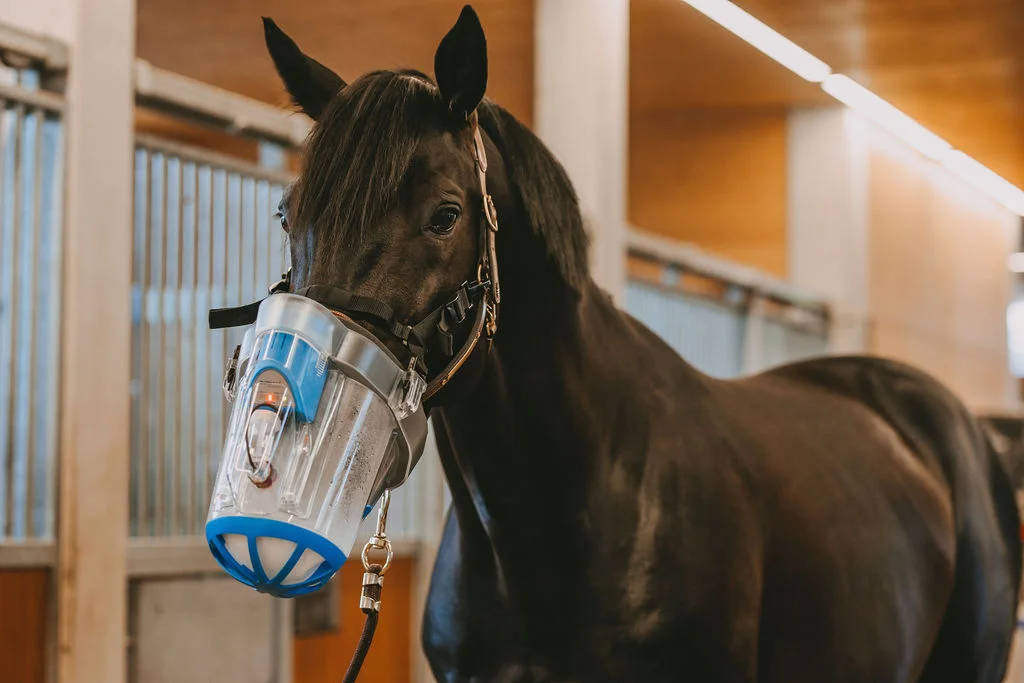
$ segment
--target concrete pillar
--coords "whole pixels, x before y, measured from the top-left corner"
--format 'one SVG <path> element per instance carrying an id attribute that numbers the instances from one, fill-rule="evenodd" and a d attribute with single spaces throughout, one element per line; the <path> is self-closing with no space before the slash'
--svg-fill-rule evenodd
<path id="1" fill-rule="evenodd" d="M 625 284 L 628 117 L 629 0 L 538 0 L 535 4 L 535 130 L 566 168 L 577 190 L 592 239 L 591 266 L 595 280 L 622 304 Z"/>
<path id="2" fill-rule="evenodd" d="M 865 352 L 902 361 L 930 373 L 957 393 L 973 410 L 1003 410 L 1016 405 L 1007 355 L 1006 313 L 1013 294 L 1005 260 L 1019 238 L 1019 217 L 904 143 L 845 108 L 794 111 L 788 119 L 788 242 L 791 277 L 795 284 L 830 296 L 836 316 L 831 349 L 835 353 Z"/>
<path id="3" fill-rule="evenodd" d="M 787 142 L 788 259 L 790 278 L 793 284 L 829 297 L 835 317 L 829 350 L 836 353 L 866 352 L 869 344 L 869 279 L 868 152 L 862 138 L 864 124 L 844 107 L 795 110 L 789 115 Z"/>
<path id="4" fill-rule="evenodd" d="M 126 552 L 128 531 L 130 300 L 132 253 L 133 64 L 135 27 L 135 0 L 0 0 L 0 21 L 29 32 L 63 41 L 69 48 L 66 115 L 66 177 L 63 266 L 61 405 L 48 407 L 60 413 L 60 456 L 58 536 L 56 680 L 60 683 L 123 683 L 126 679 Z"/>

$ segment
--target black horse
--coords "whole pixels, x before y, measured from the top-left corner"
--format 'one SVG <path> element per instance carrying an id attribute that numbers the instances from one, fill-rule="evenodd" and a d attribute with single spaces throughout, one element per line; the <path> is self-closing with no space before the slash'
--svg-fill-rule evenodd
<path id="1" fill-rule="evenodd" d="M 423 632 L 424 646 L 436 676 L 443 681 L 999 682 L 1006 667 L 1021 574 L 1018 512 L 1008 474 L 979 426 L 957 398 L 935 380 L 909 367 L 879 359 L 841 357 L 798 363 L 734 382 L 708 378 L 683 361 L 659 338 L 614 306 L 588 275 L 587 242 L 574 190 L 563 169 L 539 140 L 502 108 L 484 98 L 488 66 L 484 35 L 476 15 L 468 6 L 437 50 L 434 81 L 416 71 L 377 71 L 349 83 L 305 54 L 270 21 L 264 21 L 269 52 L 295 103 L 316 121 L 284 212 L 293 265 L 292 287 L 343 290 L 364 304 L 349 311 L 398 353 L 410 353 L 401 336 L 458 292 L 473 294 L 422 340 L 427 368 L 440 389 L 429 400 L 453 503 L 435 567 Z M 501 224 L 495 234 L 486 211 L 483 169 Z M 501 293 L 488 251 L 493 240 L 501 274 Z M 474 150 L 478 134 L 490 165 Z"/>

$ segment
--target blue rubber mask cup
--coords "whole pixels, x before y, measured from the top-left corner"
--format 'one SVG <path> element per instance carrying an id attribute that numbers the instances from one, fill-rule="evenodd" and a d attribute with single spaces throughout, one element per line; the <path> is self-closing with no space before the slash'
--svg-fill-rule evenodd
<path id="1" fill-rule="evenodd" d="M 296 597 L 322 588 L 344 563 L 353 546 L 361 520 L 384 491 L 402 485 L 422 454 L 427 432 L 425 412 L 421 400 L 426 382 L 414 369 L 403 367 L 390 351 L 363 328 L 306 297 L 281 292 L 261 302 L 255 324 L 247 328 L 235 362 L 225 382 L 225 392 L 231 402 L 231 413 L 222 458 L 207 519 L 206 536 L 215 559 L 230 576 L 258 590 L 279 597 Z"/>

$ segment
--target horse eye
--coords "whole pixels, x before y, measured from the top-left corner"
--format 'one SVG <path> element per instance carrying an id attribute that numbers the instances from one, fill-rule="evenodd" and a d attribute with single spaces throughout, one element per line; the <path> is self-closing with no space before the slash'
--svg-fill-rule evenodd
<path id="1" fill-rule="evenodd" d="M 278 212 L 274 214 L 274 219 L 279 219 L 281 227 L 285 232 L 288 232 L 289 226 L 288 221 L 286 215 L 282 212 Z"/>
<path id="2" fill-rule="evenodd" d="M 435 212 L 430 221 L 429 229 L 436 234 L 443 235 L 450 233 L 454 228 L 456 222 L 460 215 L 460 211 L 458 207 L 448 205 L 441 207 Z"/>

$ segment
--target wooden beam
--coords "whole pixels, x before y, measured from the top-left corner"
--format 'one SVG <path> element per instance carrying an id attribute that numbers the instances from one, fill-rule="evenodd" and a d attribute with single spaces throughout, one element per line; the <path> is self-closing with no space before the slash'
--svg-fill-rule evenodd
<path id="1" fill-rule="evenodd" d="M 18 569 L 52 567 L 56 564 L 57 552 L 55 544 L 51 541 L 29 541 L 16 543 L 0 543 L 0 569 Z"/>
<path id="2" fill-rule="evenodd" d="M 627 234 L 627 244 L 630 254 L 645 256 L 733 285 L 754 291 L 763 296 L 772 298 L 793 306 L 810 309 L 827 313 L 831 303 L 826 297 L 756 269 L 713 256 L 692 245 L 666 239 L 653 234 L 631 229 Z"/>
<path id="3" fill-rule="evenodd" d="M 130 347 L 133 179 L 133 106 L 134 0 L 66 0 L 65 10 L 74 14 L 72 62 L 68 77 L 66 199 L 63 281 L 60 428 L 60 494 L 58 540 L 58 683 L 93 681 L 123 683 L 126 679 L 126 550 L 128 531 Z"/>
<path id="4" fill-rule="evenodd" d="M 238 134 L 276 141 L 296 148 L 303 143 L 312 125 L 308 118 L 190 78 L 154 67 L 144 60 L 136 59 L 134 69 L 136 97 L 139 104 L 188 120 L 220 128 Z"/>
<path id="5" fill-rule="evenodd" d="M 0 24 L 0 52 L 4 57 L 9 59 L 16 55 L 40 66 L 47 71 L 59 71 L 67 68 L 68 59 L 66 46 L 62 43 L 51 38 L 30 32 L 5 24 Z"/>

